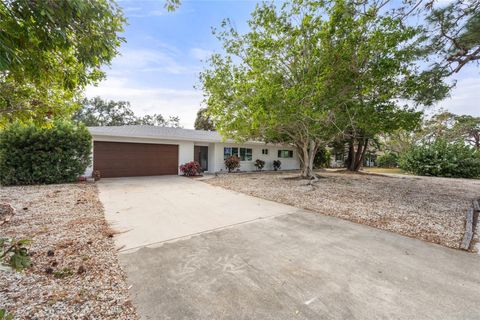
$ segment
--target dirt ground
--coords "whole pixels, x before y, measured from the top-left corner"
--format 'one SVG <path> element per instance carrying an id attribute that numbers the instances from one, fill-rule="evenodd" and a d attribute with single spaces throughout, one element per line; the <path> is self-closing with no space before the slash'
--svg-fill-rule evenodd
<path id="1" fill-rule="evenodd" d="M 61 185 L 14 187 L 0 188 L 0 203 L 9 203 L 17 210 L 11 221 L 0 227 L 0 237 L 28 238 L 33 240 L 30 249 L 33 266 L 23 272 L 0 272 L 0 307 L 15 315 L 16 319 L 137 319 L 136 312 L 130 301 L 124 273 L 119 267 L 112 237 L 114 232 L 107 227 L 102 206 L 98 199 L 96 186 L 88 184 L 65 184 Z"/>
<path id="2" fill-rule="evenodd" d="M 472 199 L 480 197 L 480 180 L 455 179 L 409 176 L 385 176 L 369 174 L 355 174 L 336 172 L 320 172 L 321 179 L 309 186 L 306 180 L 296 179 L 297 173 L 226 174 L 204 181 L 211 184 L 266 199 L 283 203 L 386 230 L 453 248 L 458 248 L 463 237 L 466 211 L 471 204 Z"/>

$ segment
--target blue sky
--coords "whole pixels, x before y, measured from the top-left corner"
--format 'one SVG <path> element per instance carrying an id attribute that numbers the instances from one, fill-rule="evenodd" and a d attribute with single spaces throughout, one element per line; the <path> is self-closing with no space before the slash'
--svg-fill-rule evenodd
<path id="1" fill-rule="evenodd" d="M 88 87 L 85 94 L 89 97 L 100 96 L 106 99 L 131 101 L 132 109 L 139 115 L 159 113 L 165 116 L 179 116 L 183 127 L 192 129 L 197 110 L 201 107 L 202 92 L 193 88 L 198 83 L 198 73 L 204 68 L 202 61 L 212 53 L 220 51 L 219 43 L 211 33 L 211 28 L 219 26 L 223 18 L 231 18 L 239 31 L 247 30 L 246 22 L 257 1 L 251 0 L 183 1 L 181 7 L 176 12 L 167 12 L 163 7 L 163 1 L 159 0 L 142 1 L 138 0 L 125 0 L 117 2 L 123 7 L 128 23 L 122 36 L 127 40 L 120 49 L 121 55 L 115 58 L 111 66 L 106 68 L 107 78 L 96 87 Z M 480 115 L 478 104 L 480 100 L 480 69 L 473 65 L 462 71 L 461 75 L 457 76 L 457 88 L 453 90 L 451 98 L 441 102 L 437 108 L 444 108 L 456 113 Z"/>

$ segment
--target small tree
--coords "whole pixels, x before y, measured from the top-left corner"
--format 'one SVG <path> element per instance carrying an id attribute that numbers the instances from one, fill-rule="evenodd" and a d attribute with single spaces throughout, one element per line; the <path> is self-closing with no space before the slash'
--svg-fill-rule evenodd
<path id="1" fill-rule="evenodd" d="M 240 159 L 236 156 L 229 156 L 225 161 L 225 166 L 228 170 L 229 173 L 236 169 L 240 167 Z"/>
<path id="2" fill-rule="evenodd" d="M 83 124 L 77 125 L 64 121 L 56 121 L 48 127 L 37 127 L 33 125 L 21 125 L 17 123 L 9 126 L 0 132 L 0 184 L 7 185 L 49 184 L 54 183 L 73 182 L 84 173 L 91 160 L 91 135 Z"/>
<path id="3" fill-rule="evenodd" d="M 256 160 L 254 164 L 257 169 L 257 170 L 261 171 L 264 167 L 265 165 L 265 161 L 264 161 L 260 159 L 256 159 Z"/>
<path id="4" fill-rule="evenodd" d="M 480 176 L 480 152 L 472 147 L 468 146 L 461 142 L 450 143 L 443 139 L 439 139 L 431 143 L 414 146 L 407 152 L 400 157 L 400 167 L 404 170 L 418 175 L 450 177 L 469 178 L 475 178 Z"/>

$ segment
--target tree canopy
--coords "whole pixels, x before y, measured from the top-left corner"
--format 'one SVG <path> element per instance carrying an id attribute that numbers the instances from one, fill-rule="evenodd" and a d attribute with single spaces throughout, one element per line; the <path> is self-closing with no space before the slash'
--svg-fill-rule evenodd
<path id="1" fill-rule="evenodd" d="M 427 18 L 429 25 L 426 34 L 430 41 L 429 48 L 432 53 L 440 57 L 440 61 L 438 61 L 436 67 L 442 69 L 449 75 L 457 73 L 467 64 L 480 60 L 480 0 L 455 0 L 445 6 L 432 9 Z M 435 3 L 431 1 L 430 4 Z"/>
<path id="2" fill-rule="evenodd" d="M 194 124 L 194 128 L 197 130 L 202 130 L 215 131 L 215 127 L 210 116 L 208 115 L 208 111 L 206 108 L 202 108 L 197 112 L 197 116 Z"/>
<path id="3" fill-rule="evenodd" d="M 226 19 L 221 29 L 214 32 L 225 48 L 225 53 L 212 55 L 208 68 L 200 75 L 209 112 L 220 132 L 225 136 L 239 140 L 252 139 L 288 143 L 295 146 L 302 164 L 302 177 L 313 177 L 313 160 L 318 148 L 336 139 L 356 139 L 359 143 L 356 149 L 354 170 L 358 170 L 358 163 L 362 162 L 366 143 L 377 134 L 418 125 L 420 114 L 403 101 L 409 100 L 421 104 L 430 104 L 446 95 L 449 89 L 435 73 L 421 70 L 414 62 L 425 57 L 426 53 L 419 50 L 421 29 L 404 25 L 402 19 L 382 11 L 375 1 L 358 4 L 345 0 L 339 0 L 330 2 L 297 0 L 279 5 L 262 3 L 255 9 L 249 22 L 250 30 L 245 34 L 239 34 Z"/>
<path id="4" fill-rule="evenodd" d="M 109 63 L 118 53 L 117 49 L 124 39 L 119 36 L 125 22 L 121 9 L 111 0 L 80 0 L 48 1 L 9 0 L 0 2 L 0 123 L 17 120 L 42 122 L 47 118 L 71 113 L 75 106 L 74 99 L 85 86 L 99 81 L 105 75 L 100 66 Z"/>
<path id="5" fill-rule="evenodd" d="M 181 127 L 179 121 L 181 120 L 177 117 L 170 117 L 166 120 L 161 114 L 145 115 L 140 117 L 135 115 L 128 101 L 106 101 L 98 97 L 90 99 L 84 99 L 81 104 L 83 106 L 75 112 L 72 118 L 75 122 L 79 122 L 83 123 L 87 126 L 111 126 L 134 125 L 148 125 L 172 127 Z"/>

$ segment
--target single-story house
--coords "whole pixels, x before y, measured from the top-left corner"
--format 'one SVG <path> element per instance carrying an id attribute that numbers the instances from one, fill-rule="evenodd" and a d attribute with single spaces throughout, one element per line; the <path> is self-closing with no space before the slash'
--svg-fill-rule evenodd
<path id="1" fill-rule="evenodd" d="M 196 160 L 205 172 L 213 173 L 226 171 L 224 160 L 231 155 L 237 155 L 240 159 L 240 171 L 251 171 L 256 170 L 254 163 L 257 158 L 265 161 L 265 170 L 273 170 L 273 160 L 281 160 L 281 170 L 288 170 L 299 169 L 300 163 L 297 153 L 291 145 L 268 144 L 256 141 L 241 143 L 236 143 L 232 140 L 225 140 L 218 132 L 175 128 L 141 125 L 88 127 L 93 139 L 93 157 L 92 166 L 87 169 L 86 175 L 91 176 L 93 172 L 98 170 L 101 177 L 120 177 L 180 174 L 179 165 Z"/>

